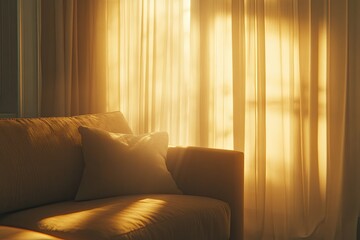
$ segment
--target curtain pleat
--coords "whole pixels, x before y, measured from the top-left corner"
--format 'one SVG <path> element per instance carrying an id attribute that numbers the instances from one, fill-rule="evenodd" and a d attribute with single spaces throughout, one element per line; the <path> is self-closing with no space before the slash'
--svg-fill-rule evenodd
<path id="1" fill-rule="evenodd" d="M 107 111 L 107 51 L 107 41 L 105 36 L 107 32 L 107 2 L 98 0 L 93 1 L 77 0 L 51 0 L 47 1 L 41 1 L 42 22 L 41 47 L 42 61 L 41 65 L 42 71 L 42 85 L 41 116 L 66 116 Z"/>

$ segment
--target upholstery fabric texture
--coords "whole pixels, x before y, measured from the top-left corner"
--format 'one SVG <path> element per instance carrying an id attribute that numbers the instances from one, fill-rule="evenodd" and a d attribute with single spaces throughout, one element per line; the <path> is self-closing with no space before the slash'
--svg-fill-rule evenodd
<path id="1" fill-rule="evenodd" d="M 76 196 L 76 200 L 85 200 L 132 194 L 163 193 L 181 194 L 168 170 L 165 162 L 168 146 L 168 134 L 165 132 L 158 132 L 140 135 L 136 135 L 115 133 L 108 132 L 98 128 L 78 127 L 82 138 L 82 149 L 85 163 L 85 167 L 81 182 Z"/>
<path id="2" fill-rule="evenodd" d="M 7 240 L 58 240 L 59 238 L 54 237 L 44 234 L 24 229 L 22 229 L 14 227 L 0 226 L 0 239 Z"/>
<path id="3" fill-rule="evenodd" d="M 78 126 L 83 126 L 98 127 L 108 131 L 131 134 L 131 131 L 123 115 L 119 112 L 113 112 L 111 113 L 93 114 L 74 117 L 52 118 L 39 118 L 0 120 L 0 214 L 4 213 L 55 202 L 70 200 L 74 200 L 81 178 L 82 172 L 84 167 L 81 146 L 81 139 L 78 130 Z"/>
<path id="4" fill-rule="evenodd" d="M 0 224 L 26 228 L 69 240 L 115 239 L 120 240 L 126 240 L 130 239 L 137 240 L 159 240 L 163 239 L 184 240 L 222 240 L 229 239 L 230 233 L 230 209 L 227 203 L 215 199 L 203 197 L 183 195 L 135 195 L 77 202 L 73 201 L 63 202 L 17 212 L 0 217 Z"/>

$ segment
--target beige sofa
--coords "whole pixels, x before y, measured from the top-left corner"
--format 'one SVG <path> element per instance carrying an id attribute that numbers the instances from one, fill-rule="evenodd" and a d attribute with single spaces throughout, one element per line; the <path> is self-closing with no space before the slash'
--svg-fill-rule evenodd
<path id="1" fill-rule="evenodd" d="M 197 147 L 169 147 L 166 156 L 166 167 L 182 194 L 171 194 L 163 192 L 123 195 L 79 201 L 75 201 L 85 166 L 82 145 L 82 136 L 79 132 L 79 126 L 93 127 L 114 133 L 132 133 L 121 112 L 85 115 L 73 117 L 51 118 L 16 119 L 0 120 L 0 239 L 158 239 L 201 240 L 242 239 L 243 231 L 243 154 L 235 151 L 210 149 Z"/>

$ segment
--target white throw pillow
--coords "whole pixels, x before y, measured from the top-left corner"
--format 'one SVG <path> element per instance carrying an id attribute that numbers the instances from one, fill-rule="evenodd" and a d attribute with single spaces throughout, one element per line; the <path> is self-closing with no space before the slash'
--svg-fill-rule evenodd
<path id="1" fill-rule="evenodd" d="M 79 127 L 79 131 L 82 138 L 82 149 L 85 163 L 85 167 L 80 185 L 76 196 L 76 200 L 86 200 L 102 198 L 123 195 L 156 193 L 177 194 L 181 194 L 166 166 L 165 162 L 168 146 L 168 134 L 165 132 L 160 132 L 138 135 L 111 133 L 97 128 Z"/>

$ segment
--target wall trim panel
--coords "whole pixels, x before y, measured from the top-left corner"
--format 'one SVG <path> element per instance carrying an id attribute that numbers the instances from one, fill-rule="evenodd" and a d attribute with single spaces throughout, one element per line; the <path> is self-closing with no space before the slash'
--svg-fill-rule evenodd
<path id="1" fill-rule="evenodd" d="M 7 117 L 9 115 L 14 116 L 18 116 L 18 58 L 17 17 L 17 1 L 11 0 L 1 0 L 0 3 L 0 118 L 4 113 Z"/>

